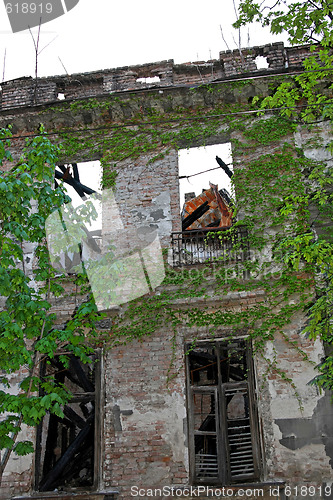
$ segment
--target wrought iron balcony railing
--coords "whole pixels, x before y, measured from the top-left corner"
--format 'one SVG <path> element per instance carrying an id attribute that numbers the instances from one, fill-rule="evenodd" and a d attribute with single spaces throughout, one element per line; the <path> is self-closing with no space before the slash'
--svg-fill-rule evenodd
<path id="1" fill-rule="evenodd" d="M 249 247 L 247 231 L 245 227 L 239 226 L 235 231 L 226 233 L 227 228 L 215 228 L 196 230 L 189 230 L 182 232 L 176 232 L 172 233 L 172 264 L 176 267 L 206 263 L 207 262 L 220 261 L 226 263 L 244 261 L 249 258 Z"/>

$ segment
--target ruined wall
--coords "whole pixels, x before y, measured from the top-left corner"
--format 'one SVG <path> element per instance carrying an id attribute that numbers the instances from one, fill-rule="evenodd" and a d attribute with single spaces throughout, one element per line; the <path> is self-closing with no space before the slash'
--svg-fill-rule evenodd
<path id="1" fill-rule="evenodd" d="M 105 379 L 106 395 L 105 445 L 108 451 L 104 477 L 106 487 L 118 484 L 121 498 L 130 498 L 133 485 L 147 490 L 165 486 L 183 488 L 188 485 L 189 473 L 186 390 L 184 349 L 185 343 L 194 339 L 207 339 L 207 329 L 203 328 L 184 329 L 178 328 L 175 336 L 171 328 L 168 330 L 162 329 L 140 342 L 134 341 L 130 349 L 126 346 L 115 348 L 106 361 Z M 245 311 L 249 304 L 256 304 L 263 300 L 262 292 L 243 295 L 241 300 L 237 294 L 211 298 L 191 299 L 191 307 L 198 307 L 205 310 L 224 305 L 228 307 L 242 307 Z M 216 331 L 216 338 L 227 337 L 228 330 Z M 184 305 L 180 299 L 174 301 L 174 306 Z M 172 288 L 168 287 L 168 292 L 172 292 Z"/>
<path id="2" fill-rule="evenodd" d="M 205 340 L 210 337 L 206 328 L 177 329 L 175 352 L 172 348 L 172 331 L 162 330 L 145 339 L 142 343 L 136 341 L 130 346 L 115 348 L 106 361 L 105 380 L 106 396 L 105 444 L 107 456 L 103 473 L 106 487 L 118 485 L 121 498 L 129 498 L 134 485 L 147 492 L 163 487 L 187 488 L 189 475 L 187 416 L 184 346 L 186 341 Z M 314 365 L 318 364 L 324 352 L 319 341 L 315 343 L 304 338 L 301 332 L 304 322 L 303 315 L 296 318 L 286 332 L 291 341 L 297 342 L 300 348 L 310 356 L 307 363 L 291 349 L 282 337 L 267 344 L 265 354 L 268 359 L 278 356 L 286 377 L 292 377 L 300 399 L 295 396 L 294 390 L 287 381 L 283 382 L 276 371 L 267 372 L 267 363 L 258 355 L 255 359 L 255 369 L 257 377 L 257 395 L 263 446 L 263 462 L 262 481 L 258 485 L 261 489 L 259 494 L 247 497 L 255 499 L 262 496 L 267 499 L 272 497 L 269 488 L 278 488 L 280 496 L 275 498 L 283 498 L 283 485 L 314 486 L 318 489 L 329 484 L 332 472 L 332 427 L 330 423 L 332 414 L 329 395 L 319 394 L 316 388 L 308 386 L 308 382 L 315 376 Z M 220 307 L 245 311 L 266 299 L 263 290 L 252 292 L 230 293 L 226 296 L 192 300 L 191 307 L 205 310 Z M 216 329 L 214 339 L 228 338 L 228 330 Z M 166 379 L 176 373 L 177 377 L 166 384 Z M 234 486 L 234 496 L 238 489 Z M 199 498 L 209 498 L 202 494 Z M 170 371 L 170 359 L 173 363 Z"/>
<path id="3" fill-rule="evenodd" d="M 285 47 L 281 41 L 273 44 L 242 49 L 241 53 L 237 50 L 220 52 L 219 58 L 208 61 L 189 62 L 182 64 L 174 64 L 173 60 L 164 61 L 142 65 L 118 68 L 74 75 L 39 78 L 37 83 L 30 77 L 21 78 L 6 82 L 1 85 L 2 89 L 0 96 L 0 109 L 5 111 L 15 107 L 41 105 L 64 99 L 68 100 L 106 95 L 114 92 L 135 91 L 144 89 L 206 84 L 211 82 L 233 78 L 241 74 L 251 76 L 258 74 L 273 74 L 277 72 L 287 72 L 291 70 L 302 70 L 302 62 L 310 53 L 310 46 L 294 47 Z M 268 69 L 257 69 L 256 59 L 258 56 L 265 57 L 268 65 Z"/>
<path id="4" fill-rule="evenodd" d="M 180 230 L 178 174 L 179 176 L 177 151 L 172 151 L 162 159 L 149 163 L 153 155 L 141 155 L 139 159 L 135 160 L 128 159 L 118 164 L 117 169 L 118 174 L 116 184 L 115 199 L 117 203 L 126 228 L 137 224 L 140 228 L 140 234 L 145 235 L 157 229 L 163 247 L 168 247 L 171 231 Z"/>
<path id="5" fill-rule="evenodd" d="M 39 79 L 37 87 L 32 79 L 20 79 L 2 84 L 0 125 L 13 124 L 14 159 L 19 157 L 26 137 L 35 134 L 41 121 L 54 139 L 65 146 L 62 162 L 84 161 L 111 156 L 108 168 L 117 170 L 115 195 L 124 227 L 138 227 L 143 238 L 156 229 L 164 248 L 168 248 L 171 231 L 180 231 L 178 168 L 177 148 L 242 141 L 242 133 L 229 131 L 223 119 L 214 129 L 204 115 L 232 104 L 245 111 L 255 95 L 267 95 L 273 74 L 301 69 L 301 62 L 309 52 L 309 47 L 284 48 L 283 44 L 272 44 L 245 50 L 221 52 L 219 60 L 178 65 L 170 61 L 103 71 L 88 74 Z M 119 490 L 118 499 L 129 499 L 131 484 L 147 488 L 188 485 L 189 478 L 186 391 L 184 363 L 184 342 L 198 338 L 202 340 L 209 338 L 208 328 L 178 329 L 174 332 L 170 325 L 143 339 L 105 352 L 101 401 L 103 406 L 100 491 Z M 268 359 L 278 355 L 286 375 L 293 378 L 304 407 L 302 411 L 293 390 L 274 371 L 266 373 L 267 366 L 258 354 L 255 358 L 258 406 L 262 434 L 263 462 L 261 481 L 272 484 L 279 481 L 322 485 L 331 480 L 333 455 L 332 408 L 327 397 L 306 384 L 315 376 L 313 365 L 296 356 L 283 339 L 278 337 L 273 343 L 267 343 L 265 353 Z M 212 272 L 212 285 L 206 296 L 189 300 L 175 299 L 174 306 L 204 310 L 221 307 L 244 311 L 266 300 L 263 290 L 234 292 L 219 296 L 214 292 L 214 276 Z M 149 143 L 155 140 L 152 130 L 147 131 L 147 147 L 142 141 L 140 125 L 146 120 L 154 129 L 154 116 L 172 117 L 168 126 L 173 133 L 180 131 L 191 119 L 202 120 L 204 135 L 180 134 L 170 147 L 160 139 L 154 151 L 147 151 Z M 3 499 L 14 493 L 32 491 L 33 457 L 20 461 L 12 459 L 6 473 L 6 483 L 0 493 Z M 118 157 L 112 149 L 105 151 L 101 145 L 102 140 L 111 140 L 120 127 L 133 130 L 138 146 L 136 157 Z M 317 365 L 324 352 L 322 346 L 303 337 L 301 332 L 305 319 L 301 314 L 286 329 L 285 334 L 309 355 L 310 361 Z M 59 325 L 68 319 L 77 304 L 76 290 L 70 279 L 66 285 L 67 297 L 54 300 L 54 308 Z M 313 132 L 300 129 L 287 140 L 303 148 L 309 157 L 333 163 L 324 148 L 306 148 Z M 241 155 L 234 150 L 234 168 L 245 168 L 248 161 L 273 151 L 271 146 L 263 146 Z M 257 56 L 267 57 L 268 69 L 257 71 L 255 61 Z M 113 219 L 103 221 L 104 235 L 112 230 Z M 327 143 L 330 131 L 324 126 L 317 130 Z M 74 131 L 78 143 L 70 150 L 68 136 Z M 229 81 L 240 75 L 247 79 L 240 85 L 231 85 Z M 225 338 L 229 332 L 220 328 L 215 332 L 216 338 Z M 112 317 L 100 327 L 105 330 L 112 324 Z M 210 88 L 200 87 L 201 83 L 214 83 Z M 265 498 L 272 497 L 266 483 Z M 89 129 L 102 131 L 98 138 Z M 162 286 L 156 290 L 160 294 L 167 289 Z M 178 375 L 167 383 L 169 375 Z M 31 249 L 27 249 L 27 257 L 31 258 Z M 156 151 L 162 155 L 155 159 Z"/>

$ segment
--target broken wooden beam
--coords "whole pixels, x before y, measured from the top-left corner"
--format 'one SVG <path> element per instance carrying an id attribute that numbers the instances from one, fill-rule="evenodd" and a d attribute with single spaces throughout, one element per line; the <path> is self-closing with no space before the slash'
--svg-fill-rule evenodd
<path id="1" fill-rule="evenodd" d="M 90 195 L 96 193 L 94 190 L 84 185 L 69 174 L 66 177 L 66 172 L 60 172 L 56 170 L 55 171 L 55 175 L 56 179 L 60 179 L 74 188 L 81 198 L 84 198 L 86 194 Z"/>
<path id="2" fill-rule="evenodd" d="M 43 479 L 39 488 L 40 491 L 48 491 L 61 475 L 61 474 L 67 465 L 77 452 L 87 437 L 93 424 L 94 420 L 94 412 L 88 418 L 84 427 L 77 436 L 47 475 Z"/>
<path id="3" fill-rule="evenodd" d="M 86 421 L 79 415 L 69 406 L 65 406 L 63 410 L 64 415 L 78 427 L 81 429 L 85 427 Z"/>
<path id="4" fill-rule="evenodd" d="M 205 202 L 193 211 L 193 212 L 183 219 L 182 224 L 182 230 L 185 231 L 190 225 L 207 212 L 210 208 L 208 204 L 208 201 L 205 201 Z"/>
<path id="5" fill-rule="evenodd" d="M 228 176 L 231 179 L 233 175 L 233 173 L 229 168 L 223 161 L 222 159 L 217 156 L 216 155 L 216 160 L 219 165 L 224 171 Z"/>
<path id="6" fill-rule="evenodd" d="M 77 358 L 71 355 L 70 360 L 70 365 L 73 369 L 79 381 L 79 385 L 83 388 L 86 393 L 93 392 L 94 392 L 95 388 L 94 389 L 94 384 L 90 381 Z"/>

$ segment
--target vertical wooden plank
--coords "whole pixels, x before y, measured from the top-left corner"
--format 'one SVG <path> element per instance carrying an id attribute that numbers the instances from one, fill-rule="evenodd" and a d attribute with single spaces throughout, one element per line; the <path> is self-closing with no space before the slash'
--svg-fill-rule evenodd
<path id="1" fill-rule="evenodd" d="M 261 471 L 260 464 L 261 460 L 260 449 L 260 444 L 259 446 L 260 439 L 258 413 L 256 395 L 254 381 L 254 370 L 253 355 L 251 346 L 248 340 L 247 345 L 247 359 L 249 379 L 248 388 L 249 386 L 249 399 L 250 419 L 252 442 L 253 453 L 255 474 L 255 478 L 259 480 Z"/>
<path id="2" fill-rule="evenodd" d="M 229 477 L 228 473 L 229 467 L 229 453 L 227 435 L 226 428 L 226 403 L 223 391 L 222 376 L 220 359 L 221 359 L 221 342 L 215 342 L 215 350 L 217 362 L 218 372 L 218 399 L 219 415 L 218 428 L 219 426 L 218 434 L 219 454 L 218 452 L 219 474 L 219 479 L 222 485 L 228 483 Z"/>
<path id="3" fill-rule="evenodd" d="M 102 383 L 103 363 L 103 353 L 101 349 L 96 350 L 97 361 L 95 367 L 95 417 L 94 440 L 94 475 L 93 486 L 97 492 L 102 484 L 103 475 L 102 466 L 103 461 L 102 456 L 104 453 L 104 449 L 102 445 L 103 441 L 103 435 L 102 422 L 104 422 L 104 403 L 105 399 L 104 394 L 104 384 Z"/>
<path id="4" fill-rule="evenodd" d="M 222 484 L 231 484 L 230 459 L 230 453 L 228 437 L 227 409 L 227 400 L 225 394 L 225 384 L 220 383 L 219 386 L 221 417 L 220 421 L 222 442 L 221 456 L 222 464 L 221 476 Z"/>
<path id="5" fill-rule="evenodd" d="M 187 412 L 187 430 L 189 458 L 190 472 L 190 481 L 192 485 L 195 480 L 195 457 L 194 434 L 191 429 L 194 429 L 193 412 L 191 381 L 189 361 L 189 355 L 185 355 L 186 376 L 187 400 L 186 410 Z M 185 354 L 190 347 L 190 344 L 185 344 Z"/>

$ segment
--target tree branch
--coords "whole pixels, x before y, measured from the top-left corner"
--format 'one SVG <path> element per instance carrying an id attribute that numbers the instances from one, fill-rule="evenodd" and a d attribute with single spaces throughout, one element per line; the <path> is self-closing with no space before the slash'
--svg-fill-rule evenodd
<path id="1" fill-rule="evenodd" d="M 220 28 L 222 39 L 224 42 L 228 50 L 230 50 L 230 49 L 224 37 L 223 30 L 222 31 L 222 27 L 220 24 Z"/>
<path id="2" fill-rule="evenodd" d="M 6 58 L 6 49 L 5 47 L 4 55 L 3 64 L 3 68 L 2 81 L 3 83 L 5 78 L 5 74 Z"/>
<path id="3" fill-rule="evenodd" d="M 34 104 L 37 104 L 37 87 L 38 67 L 38 58 L 39 52 L 38 54 L 39 44 L 40 34 L 41 24 L 42 18 L 40 18 L 39 27 L 38 25 L 37 43 L 34 38 L 34 37 L 30 28 L 30 26 L 28 27 L 31 37 L 32 37 L 35 49 L 35 79 L 34 98 Z"/>

